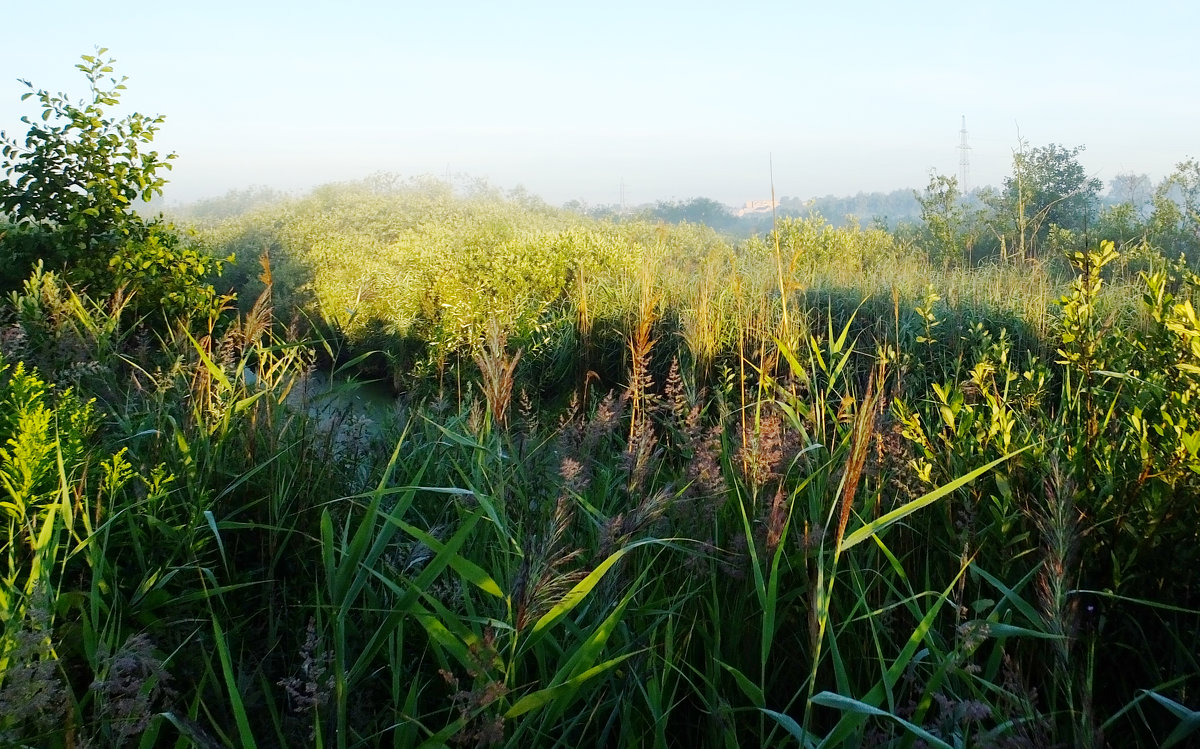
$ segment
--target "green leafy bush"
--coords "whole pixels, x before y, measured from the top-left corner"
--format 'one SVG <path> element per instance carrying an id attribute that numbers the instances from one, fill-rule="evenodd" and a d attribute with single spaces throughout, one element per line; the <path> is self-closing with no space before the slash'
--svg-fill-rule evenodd
<path id="1" fill-rule="evenodd" d="M 133 113 L 117 120 L 107 110 L 118 105 L 125 80 L 113 77 L 112 59 L 105 59 L 103 48 L 76 66 L 88 78 L 90 98 L 80 102 L 27 85 L 31 90 L 21 98 L 34 98 L 42 105 L 41 120 L 21 119 L 29 128 L 22 143 L 0 131 L 0 166 L 6 179 L 0 182 L 0 210 L 11 224 L 0 236 L 1 282 L 5 289 L 16 289 L 38 262 L 51 269 L 63 269 L 69 282 L 84 286 L 95 299 L 122 288 L 137 299 L 128 307 L 130 314 L 145 315 L 163 309 L 172 320 L 184 314 L 203 317 L 217 305 L 217 298 L 206 279 L 219 273 L 222 262 L 187 246 L 172 226 L 158 218 L 147 220 L 133 210 L 137 200 L 147 202 L 161 193 L 174 153 L 163 156 L 149 147 L 164 118 Z"/>

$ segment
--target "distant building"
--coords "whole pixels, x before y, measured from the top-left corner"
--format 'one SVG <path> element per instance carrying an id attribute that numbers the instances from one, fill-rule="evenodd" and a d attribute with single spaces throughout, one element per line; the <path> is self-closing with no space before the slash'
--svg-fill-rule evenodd
<path id="1" fill-rule="evenodd" d="M 779 206 L 779 201 L 765 200 L 758 200 L 756 201 L 747 201 L 743 207 L 734 210 L 734 214 L 738 217 L 741 217 L 752 214 L 759 214 L 770 213 Z"/>

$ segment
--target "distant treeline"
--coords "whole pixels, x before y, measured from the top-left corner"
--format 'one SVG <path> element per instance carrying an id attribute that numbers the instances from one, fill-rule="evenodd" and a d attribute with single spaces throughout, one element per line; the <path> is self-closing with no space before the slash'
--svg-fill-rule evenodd
<path id="1" fill-rule="evenodd" d="M 769 212 L 754 213 L 738 216 L 737 209 L 707 197 L 696 197 L 679 201 L 661 201 L 623 208 L 618 204 L 590 205 L 581 201 L 571 201 L 563 205 L 565 209 L 594 218 L 618 220 L 628 218 L 675 223 L 703 224 L 727 235 L 745 237 L 770 232 L 773 219 L 787 217 L 798 218 L 818 214 L 839 228 L 855 222 L 862 224 L 872 223 L 892 229 L 904 222 L 920 221 L 920 206 L 911 189 L 900 189 L 890 192 L 859 193 L 853 196 L 826 196 L 807 200 L 786 196 L 780 198 L 775 217 Z"/>
<path id="2" fill-rule="evenodd" d="M 999 188 L 990 186 L 963 192 L 957 178 L 932 172 L 923 190 L 904 189 L 808 199 L 783 196 L 774 212 L 756 212 L 738 216 L 737 210 L 708 197 L 696 197 L 681 201 L 665 201 L 628 208 L 571 201 L 563 208 L 596 219 L 700 224 L 737 239 L 769 234 L 778 219 L 820 217 L 837 228 L 857 224 L 891 231 L 900 240 L 925 248 L 933 259 L 952 264 L 974 263 L 992 258 L 1059 256 L 1062 251 L 1078 251 L 1105 239 L 1126 248 L 1149 242 L 1172 256 L 1184 255 L 1193 260 L 1200 256 L 1200 161 L 1190 158 L 1178 163 L 1174 171 L 1155 184 L 1146 174 L 1121 173 L 1107 185 L 1089 175 L 1077 159 L 1085 147 L 1066 147 L 1056 143 L 1034 148 L 1023 142 L 1013 154 L 1012 172 Z"/>

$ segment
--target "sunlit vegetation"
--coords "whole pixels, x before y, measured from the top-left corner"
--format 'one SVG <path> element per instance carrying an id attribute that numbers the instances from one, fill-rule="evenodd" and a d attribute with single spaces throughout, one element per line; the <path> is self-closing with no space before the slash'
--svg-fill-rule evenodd
<path id="1" fill-rule="evenodd" d="M 1021 148 L 1013 182 L 977 201 L 964 201 L 952 178 L 932 177 L 918 226 L 831 225 L 818 216 L 783 216 L 765 232 L 736 242 L 703 224 L 587 217 L 528 197 L 378 176 L 292 198 L 255 192 L 248 211 L 214 201 L 177 222 L 139 217 L 130 204 L 161 189 L 159 158 L 128 159 L 134 139 L 143 153 L 159 120 L 113 120 L 110 63 L 84 58 L 96 110 L 36 91 L 49 115 L 20 140 L 5 136 L 1 248 L 10 277 L 0 335 L 0 741 L 33 746 L 882 746 L 993 747 L 1183 745 L 1199 726 L 1200 570 L 1200 322 L 1197 318 L 1195 162 L 1188 162 L 1142 202 L 1104 207 L 1069 200 L 1095 187 L 1037 181 L 1037 171 L 1078 151 Z"/>

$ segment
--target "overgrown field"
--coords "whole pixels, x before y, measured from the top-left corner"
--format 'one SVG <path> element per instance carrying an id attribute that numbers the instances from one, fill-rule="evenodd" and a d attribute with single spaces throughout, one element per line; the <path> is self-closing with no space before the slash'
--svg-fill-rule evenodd
<path id="1" fill-rule="evenodd" d="M 5 158 L 9 173 L 34 177 L 0 196 L 10 222 L 0 241 L 15 278 L 0 330 L 0 511 L 5 525 L 0 570 L 0 740 L 28 746 L 859 746 L 1018 747 L 1168 745 L 1195 739 L 1200 681 L 1200 326 L 1195 309 L 1200 280 L 1187 260 L 1166 259 L 1152 242 L 1081 242 L 1058 254 L 952 263 L 910 233 L 786 218 L 770 234 L 734 243 L 701 226 L 595 221 L 519 196 L 454 194 L 439 184 L 369 180 L 194 223 L 193 232 L 104 203 L 107 186 L 48 222 L 44 184 L 57 149 Z M 85 132 L 106 115 L 65 110 Z M 103 92 L 102 59 L 83 66 Z"/>

